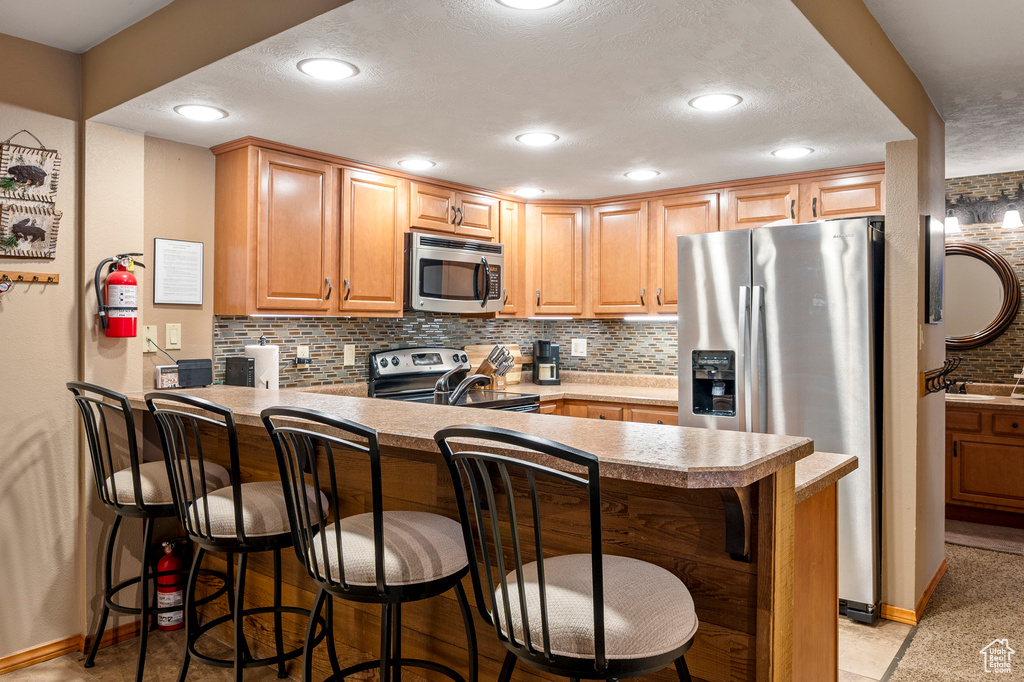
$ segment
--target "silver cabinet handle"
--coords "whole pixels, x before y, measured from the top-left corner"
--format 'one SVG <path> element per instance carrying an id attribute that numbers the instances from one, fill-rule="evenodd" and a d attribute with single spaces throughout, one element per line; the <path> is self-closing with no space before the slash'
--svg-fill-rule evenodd
<path id="1" fill-rule="evenodd" d="M 794 221 L 795 219 L 795 200 L 791 200 L 791 217 Z"/>
<path id="2" fill-rule="evenodd" d="M 817 201 L 817 197 L 813 197 L 812 200 L 812 217 L 817 217 L 817 211 L 816 207 Z"/>
<path id="3" fill-rule="evenodd" d="M 456 220 L 458 213 L 457 214 L 457 209 L 453 206 L 451 206 L 450 209 L 452 211 L 452 215 L 450 220 L 449 222 L 454 225 L 456 224 Z"/>
<path id="4" fill-rule="evenodd" d="M 331 296 L 332 290 L 332 285 L 330 277 L 326 278 L 327 292 L 326 297 L 325 295 L 325 300 L 329 300 Z"/>
<path id="5" fill-rule="evenodd" d="M 646 289 L 642 287 L 640 294 L 640 298 L 641 306 L 645 306 L 646 305 L 645 300 L 645 295 Z"/>
<path id="6" fill-rule="evenodd" d="M 506 288 L 503 288 L 503 305 L 507 306 L 509 298 L 508 293 Z"/>
<path id="7" fill-rule="evenodd" d="M 663 305 L 661 299 L 661 295 L 662 289 L 660 286 L 657 290 L 656 294 L 656 298 L 658 306 L 659 306 Z"/>
<path id="8" fill-rule="evenodd" d="M 350 283 L 348 278 L 344 279 L 344 284 L 346 288 L 346 292 L 343 300 L 348 300 L 350 296 L 351 292 L 351 288 Z"/>
<path id="9" fill-rule="evenodd" d="M 464 218 L 464 210 L 461 208 L 457 208 L 456 210 L 458 214 L 458 220 L 456 224 L 458 226 L 462 226 L 462 225 Z"/>
<path id="10" fill-rule="evenodd" d="M 537 297 L 537 305 L 539 306 L 541 301 L 540 300 L 540 290 L 538 289 L 536 293 Z"/>

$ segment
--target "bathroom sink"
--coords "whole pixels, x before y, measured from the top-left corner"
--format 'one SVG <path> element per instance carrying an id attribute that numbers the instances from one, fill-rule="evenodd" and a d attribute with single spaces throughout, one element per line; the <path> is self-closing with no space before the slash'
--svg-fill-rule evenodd
<path id="1" fill-rule="evenodd" d="M 973 394 L 946 394 L 945 399 L 948 401 L 983 401 L 994 400 L 996 396 Z"/>

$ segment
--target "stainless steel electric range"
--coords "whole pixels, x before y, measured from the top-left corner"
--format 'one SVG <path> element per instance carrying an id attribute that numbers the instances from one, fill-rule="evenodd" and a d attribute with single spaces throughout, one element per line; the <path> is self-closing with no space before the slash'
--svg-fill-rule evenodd
<path id="1" fill-rule="evenodd" d="M 369 371 L 368 396 L 373 397 L 429 404 L 434 403 L 434 391 L 437 380 L 453 369 L 458 369 L 452 376 L 450 382 L 453 388 L 472 371 L 467 356 L 461 349 L 437 347 L 415 347 L 380 350 L 369 354 Z M 458 406 L 526 412 L 535 412 L 539 410 L 539 395 L 486 389 L 470 389 L 457 401 Z"/>

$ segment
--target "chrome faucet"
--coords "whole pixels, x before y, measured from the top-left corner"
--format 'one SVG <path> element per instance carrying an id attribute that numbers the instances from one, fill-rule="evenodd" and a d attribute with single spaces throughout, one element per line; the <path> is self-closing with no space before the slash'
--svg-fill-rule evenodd
<path id="1" fill-rule="evenodd" d="M 458 386 L 453 390 L 448 386 L 451 376 L 463 368 L 457 367 L 446 373 L 438 379 L 435 385 L 433 397 L 434 404 L 441 405 L 455 405 L 468 390 L 479 384 L 490 383 L 492 377 L 482 374 L 471 375 L 462 380 Z"/>

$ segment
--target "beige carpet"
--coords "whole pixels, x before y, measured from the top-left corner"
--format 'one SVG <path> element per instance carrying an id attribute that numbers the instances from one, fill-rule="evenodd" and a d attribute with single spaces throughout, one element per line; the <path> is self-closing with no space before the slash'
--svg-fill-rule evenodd
<path id="1" fill-rule="evenodd" d="M 1024 589 L 1024 556 L 946 544 L 948 571 L 940 582 L 928 606 L 911 643 L 889 680 L 893 682 L 923 682 L 973 680 L 1024 680 L 1024 608 L 1019 597 Z M 985 674 L 981 650 L 994 640 L 1008 638 L 1010 648 L 1020 652 L 1010 658 L 1012 669 L 1010 674 Z"/>
<path id="2" fill-rule="evenodd" d="M 1024 529 L 1012 528 L 979 524 L 961 521 L 946 519 L 945 524 L 945 539 L 947 543 L 1016 554 L 1024 554 Z"/>

